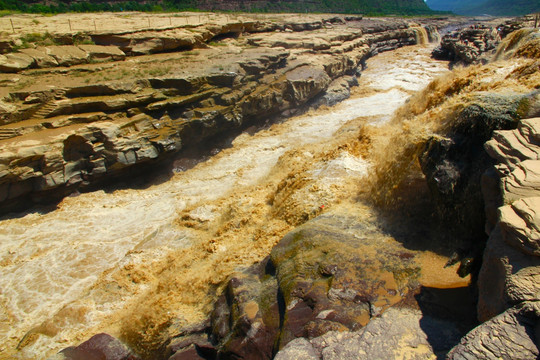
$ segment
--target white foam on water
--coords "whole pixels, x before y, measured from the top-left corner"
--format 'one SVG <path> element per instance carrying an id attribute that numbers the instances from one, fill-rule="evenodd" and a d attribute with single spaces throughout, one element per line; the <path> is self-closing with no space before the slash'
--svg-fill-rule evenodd
<path id="1" fill-rule="evenodd" d="M 245 134 L 235 140 L 232 147 L 187 171 L 176 174 L 166 182 L 143 189 L 120 190 L 110 193 L 98 191 L 64 199 L 57 210 L 42 214 L 33 213 L 0 222 L 0 337 L 16 344 L 30 330 L 53 316 L 67 304 L 78 301 L 86 305 L 85 318 L 94 324 L 107 317 L 108 312 L 118 309 L 126 299 L 113 299 L 96 307 L 89 290 L 99 277 L 108 270 L 130 261 L 149 261 L 167 253 L 168 249 L 189 245 L 194 236 L 189 229 L 182 229 L 173 225 L 178 213 L 193 205 L 192 216 L 200 221 L 212 221 L 216 215 L 210 203 L 227 195 L 231 191 L 255 184 L 265 178 L 284 153 L 292 149 L 300 149 L 307 144 L 322 143 L 331 138 L 346 122 L 359 117 L 370 118 L 373 123 L 383 122 L 391 118 L 393 113 L 411 95 L 405 90 L 413 90 L 427 83 L 438 71 L 425 60 L 379 63 L 377 57 L 369 60 L 370 66 L 360 78 L 360 86 L 371 86 L 379 91 L 365 97 L 351 98 L 329 109 L 292 118 L 281 124 L 277 124 L 252 136 Z M 351 175 L 356 176 L 363 175 L 369 170 L 364 160 L 345 153 L 313 170 L 312 176 L 340 179 Z M 68 330 L 55 337 L 41 336 L 38 341 L 15 358 L 32 358 L 31 350 L 41 354 L 54 352 L 74 343 Z M 71 324 L 74 333 L 79 332 L 90 324 Z M 0 355 L 7 350 L 0 345 Z M 131 252 L 145 250 L 140 254 Z"/>

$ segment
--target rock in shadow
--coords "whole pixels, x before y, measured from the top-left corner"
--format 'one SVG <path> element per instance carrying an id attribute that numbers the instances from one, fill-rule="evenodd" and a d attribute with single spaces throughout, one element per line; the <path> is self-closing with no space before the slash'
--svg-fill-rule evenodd
<path id="1" fill-rule="evenodd" d="M 449 350 L 459 343 L 461 337 L 477 325 L 476 306 L 474 291 L 472 287 L 442 288 L 426 287 L 422 286 L 419 291 L 414 297 L 417 304 L 423 315 L 420 321 L 420 327 L 427 336 L 427 340 L 439 359 L 444 359 Z"/>

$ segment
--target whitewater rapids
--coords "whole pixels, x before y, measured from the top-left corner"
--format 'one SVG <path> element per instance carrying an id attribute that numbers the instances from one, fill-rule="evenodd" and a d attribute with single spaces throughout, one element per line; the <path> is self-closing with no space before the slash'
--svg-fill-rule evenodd
<path id="1" fill-rule="evenodd" d="M 0 344 L 0 358 L 28 359 L 47 358 L 67 346 L 79 343 L 99 331 L 141 342 L 152 342 L 162 324 L 188 324 L 203 319 L 211 308 L 213 292 L 235 268 L 252 264 L 264 258 L 279 239 L 291 229 L 355 192 L 359 179 L 369 174 L 369 163 L 357 148 L 342 146 L 357 137 L 359 127 L 365 124 L 384 124 L 411 94 L 423 88 L 435 77 L 448 71 L 446 63 L 431 60 L 429 46 L 413 46 L 382 54 L 370 59 L 351 98 L 331 108 L 318 109 L 273 125 L 254 134 L 244 133 L 233 140 L 233 145 L 188 170 L 174 173 L 168 180 L 157 179 L 154 185 L 110 191 L 97 191 L 66 198 L 52 211 L 32 211 L 0 220 Z M 148 316 L 132 317 L 146 311 Z"/>

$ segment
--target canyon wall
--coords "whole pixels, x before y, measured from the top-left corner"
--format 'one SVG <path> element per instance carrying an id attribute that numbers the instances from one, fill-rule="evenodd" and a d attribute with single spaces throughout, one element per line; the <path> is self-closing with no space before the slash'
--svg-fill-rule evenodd
<path id="1" fill-rule="evenodd" d="M 119 80 L 94 83 L 80 79 L 76 85 L 51 85 L 35 90 L 36 86 L 9 92 L 1 102 L 0 154 L 0 207 L 3 212 L 21 208 L 35 202 L 44 202 L 60 198 L 74 191 L 95 186 L 112 178 L 132 174 L 133 170 L 156 162 L 189 146 L 198 145 L 219 134 L 253 124 L 261 124 L 270 117 L 294 112 L 301 107 L 319 98 L 322 103 L 334 102 L 347 96 L 347 89 L 367 58 L 381 52 L 416 43 L 425 29 L 399 20 L 357 21 L 348 24 L 341 18 L 305 23 L 244 22 L 170 29 L 87 34 L 97 45 L 44 46 L 4 55 L 4 68 L 23 56 L 31 67 L 43 67 L 44 71 L 26 70 L 32 81 L 53 74 L 83 76 L 86 72 L 99 74 L 111 60 L 124 60 L 115 63 L 114 76 L 121 74 Z M 167 76 L 159 76 L 160 69 L 149 70 L 149 74 L 136 76 L 128 59 L 138 60 L 137 54 L 150 64 L 158 53 L 165 53 L 157 61 L 163 61 L 162 66 L 171 69 Z M 241 49 L 232 54 L 223 53 L 215 41 L 241 36 L 244 42 Z M 187 72 L 180 61 L 190 56 L 200 59 L 199 68 Z M 171 52 L 182 56 L 169 66 Z M 202 54 L 219 60 L 203 61 Z M 9 71 L 21 71 L 20 67 L 12 66 Z M 54 69 L 62 65 L 60 72 Z"/>

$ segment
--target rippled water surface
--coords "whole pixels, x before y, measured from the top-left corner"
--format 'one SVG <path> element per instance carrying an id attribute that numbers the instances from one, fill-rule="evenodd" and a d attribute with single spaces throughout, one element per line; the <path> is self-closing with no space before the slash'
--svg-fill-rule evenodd
<path id="1" fill-rule="evenodd" d="M 34 212 L 0 221 L 0 339 L 0 358 L 34 359 L 48 356 L 65 347 L 81 341 L 95 332 L 106 331 L 116 335 L 126 330 L 120 323 L 138 309 L 137 304 L 156 305 L 186 323 L 200 319 L 208 307 L 202 299 L 209 290 L 207 282 L 218 282 L 239 265 L 248 265 L 264 257 L 275 243 L 295 223 L 290 218 L 297 209 L 309 210 L 339 197 L 337 193 L 351 181 L 369 173 L 369 164 L 357 154 L 336 150 L 335 142 L 362 121 L 385 123 L 412 92 L 423 88 L 433 77 L 446 71 L 446 64 L 429 59 L 430 47 L 415 46 L 380 55 L 369 60 L 352 97 L 332 108 L 313 111 L 272 126 L 253 135 L 241 134 L 229 148 L 187 171 L 176 173 L 167 181 L 142 189 L 128 189 L 111 192 L 98 191 L 64 199 L 56 210 L 44 213 Z M 268 206 L 268 197 L 279 199 L 275 192 L 300 178 L 306 190 L 295 193 L 277 210 Z M 176 307 L 166 307 L 172 302 L 176 302 Z"/>

